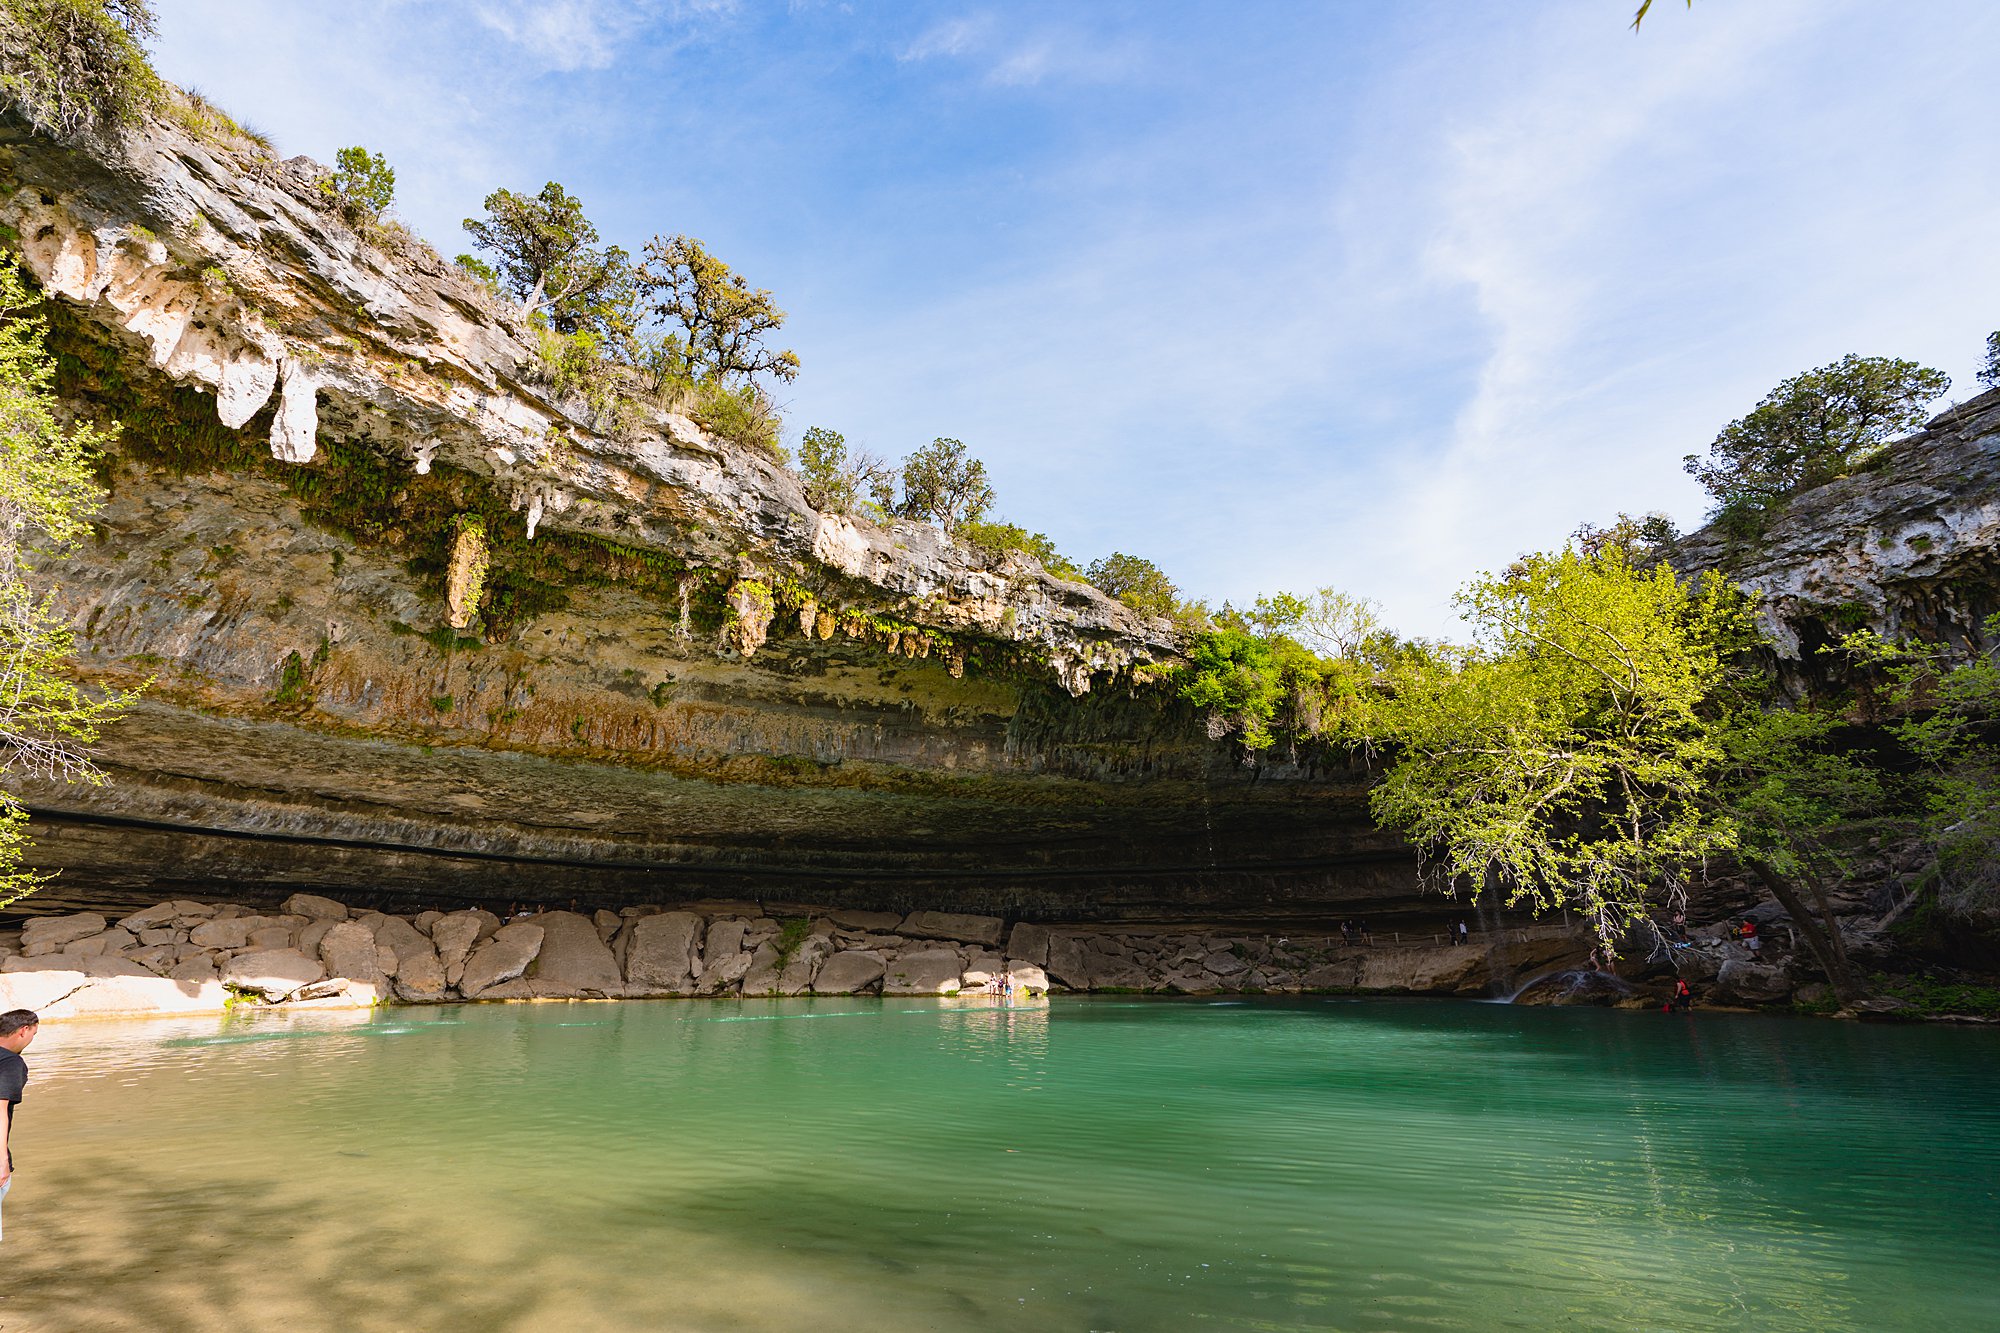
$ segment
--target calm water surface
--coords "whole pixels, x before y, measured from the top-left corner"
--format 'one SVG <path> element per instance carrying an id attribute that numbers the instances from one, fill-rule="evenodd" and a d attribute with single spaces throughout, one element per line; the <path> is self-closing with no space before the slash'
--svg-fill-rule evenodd
<path id="1" fill-rule="evenodd" d="M 2000 1329 L 2000 1033 L 1757 1019 L 1328 999 L 1269 1003 L 1060 998 L 1050 1009 L 968 1009 L 936 1001 L 826 1000 L 542 1005 L 48 1026 L 34 1049 L 0 1265 L 0 1330 L 623 1330 L 1728 1329 Z"/>

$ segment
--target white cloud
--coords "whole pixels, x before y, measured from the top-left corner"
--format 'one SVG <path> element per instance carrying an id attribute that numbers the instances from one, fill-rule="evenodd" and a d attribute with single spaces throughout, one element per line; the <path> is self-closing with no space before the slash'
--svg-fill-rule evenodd
<path id="1" fill-rule="evenodd" d="M 607 68 L 648 29 L 687 24 L 732 14 L 737 8 L 735 0 L 483 0 L 474 7 L 478 21 L 527 53 L 533 62 L 557 71 Z"/>

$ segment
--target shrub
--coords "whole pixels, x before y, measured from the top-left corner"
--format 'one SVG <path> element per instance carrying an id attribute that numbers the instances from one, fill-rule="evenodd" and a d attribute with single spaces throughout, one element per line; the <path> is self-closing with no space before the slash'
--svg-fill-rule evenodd
<path id="1" fill-rule="evenodd" d="M 1021 551 L 1035 558 L 1050 575 L 1074 581 L 1086 581 L 1082 571 L 1056 549 L 1052 540 L 1043 533 L 1031 533 L 1017 525 L 1000 522 L 982 522 L 962 523 L 956 536 L 977 548 L 999 556 L 1011 551 Z"/>
<path id="2" fill-rule="evenodd" d="M 1085 572 L 1088 582 L 1135 610 L 1147 615 L 1173 616 L 1180 607 L 1179 590 L 1156 564 L 1148 560 L 1115 551 L 1109 556 L 1092 562 Z"/>
<path id="3" fill-rule="evenodd" d="M 53 136 L 68 136 L 99 125 L 114 125 L 139 120 L 162 106 L 164 86 L 150 67 L 142 43 L 154 34 L 155 22 L 148 0 L 0 0 L 0 89 L 38 131 Z"/>
<path id="4" fill-rule="evenodd" d="M 2000 387 L 2000 330 L 1988 335 L 1985 344 L 1985 358 L 1976 376 L 1979 381 L 1990 388 Z"/>
<path id="5" fill-rule="evenodd" d="M 372 153 L 362 146 L 351 146 L 337 151 L 335 171 L 321 183 L 322 192 L 336 200 L 348 213 L 370 217 L 379 216 L 390 208 L 394 195 L 395 173 L 379 152 Z"/>

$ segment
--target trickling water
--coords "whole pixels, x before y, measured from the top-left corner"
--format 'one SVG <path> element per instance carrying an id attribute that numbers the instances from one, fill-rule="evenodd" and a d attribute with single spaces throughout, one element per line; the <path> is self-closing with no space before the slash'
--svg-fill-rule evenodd
<path id="1" fill-rule="evenodd" d="M 2000 1032 L 1411 1001 L 1059 999 L 1047 1009 L 967 1009 L 939 1001 L 827 1000 L 480 1006 L 386 1014 L 47 1026 L 35 1047 L 6 1221 L 0 1328 L 19 1330 L 604 1330 L 1436 1329 L 1961 1330 L 2000 1328 Z"/>

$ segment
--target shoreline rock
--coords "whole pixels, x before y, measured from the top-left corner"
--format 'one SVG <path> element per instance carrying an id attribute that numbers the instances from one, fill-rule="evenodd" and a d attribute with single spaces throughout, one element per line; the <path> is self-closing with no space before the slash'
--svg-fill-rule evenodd
<path id="1" fill-rule="evenodd" d="M 1006 971 L 1031 995 L 1055 990 L 1176 995 L 1350 993 L 1485 997 L 1503 977 L 1574 964 L 1583 945 L 1560 925 L 1506 929 L 1461 945 L 1434 942 L 1349 944 L 1335 934 L 1285 937 L 1252 933 L 1025 922 L 946 912 L 881 913 L 714 901 L 628 907 L 619 912 L 546 911 L 506 921 L 480 910 L 400 915 L 352 909 L 331 899 L 297 893 L 271 914 L 228 903 L 165 902 L 113 921 L 94 911 L 31 920 L 16 937 L 0 932 L 0 1008 L 33 1007 L 49 1018 L 218 1012 L 229 1006 L 312 1007 L 534 1000 L 883 994 L 903 996 L 982 994 Z M 1777 996 L 1776 969 L 1750 969 L 1725 961 L 1729 990 Z"/>

